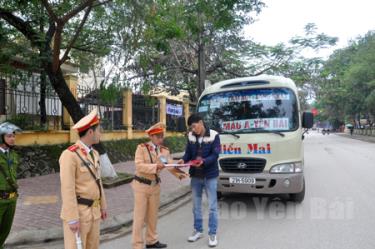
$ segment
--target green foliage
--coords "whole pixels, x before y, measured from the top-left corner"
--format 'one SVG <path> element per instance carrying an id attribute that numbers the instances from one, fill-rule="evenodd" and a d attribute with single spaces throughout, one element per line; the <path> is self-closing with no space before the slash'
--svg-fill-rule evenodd
<path id="1" fill-rule="evenodd" d="M 150 140 L 146 138 L 141 138 L 143 139 L 122 140 L 110 141 L 104 142 L 105 147 L 107 148 L 107 152 L 110 158 L 112 163 L 116 163 L 122 161 L 133 160 L 137 146 Z M 183 152 L 185 149 L 186 141 L 186 137 L 166 137 L 164 143 L 171 151 L 171 153 Z"/>
<path id="2" fill-rule="evenodd" d="M 191 94 L 192 98 L 196 98 L 197 83 L 199 70 L 205 70 L 209 80 L 215 80 L 224 77 L 229 77 L 244 71 L 244 64 L 241 60 L 239 54 L 246 50 L 245 46 L 248 42 L 243 37 L 241 33 L 242 28 L 253 21 L 252 16 L 260 12 L 264 5 L 260 0 L 242 0 L 188 1 L 158 0 L 151 3 L 145 2 L 141 17 L 136 22 L 134 31 L 139 34 L 137 43 L 143 46 L 136 49 L 136 57 L 132 60 L 136 63 L 126 65 L 136 76 L 133 80 L 141 79 L 140 85 L 146 85 L 147 90 L 162 87 L 173 94 L 178 94 L 180 90 L 188 90 Z M 199 53 L 204 53 L 206 57 L 203 68 L 198 68 Z M 119 36 L 122 51 L 128 51 L 128 45 L 122 42 L 124 38 Z M 121 32 L 127 31 L 126 26 Z"/>
<path id="3" fill-rule="evenodd" d="M 41 47 L 35 49 L 37 42 L 44 43 L 46 40 L 46 36 L 51 20 L 45 7 L 40 1 L 16 1 L 0 0 L 0 5 L 3 10 L 10 11 L 17 16 L 28 23 L 37 36 L 36 42 L 31 42 L 24 36 L 7 22 L 0 18 L 0 39 L 5 46 L 0 48 L 0 68 L 9 65 L 9 60 L 13 59 L 17 56 L 21 57 L 24 63 L 34 69 L 41 69 L 40 64 L 43 58 L 48 60 L 52 56 L 47 54 L 39 55 Z M 86 22 L 78 36 L 69 55 L 70 61 L 80 65 L 83 70 L 87 69 L 95 61 L 91 60 L 93 56 L 103 56 L 109 53 L 110 47 L 113 41 L 113 36 L 111 30 L 111 26 L 114 20 L 111 18 L 110 14 L 106 9 L 105 5 L 96 5 L 92 10 Z M 82 19 L 82 15 L 78 15 L 69 20 L 65 25 L 63 30 L 61 48 L 63 52 L 70 44 Z M 70 11 L 78 6 L 82 2 L 75 0 L 69 0 L 67 1 L 48 1 L 57 17 L 61 17 L 65 15 Z M 121 4 L 123 1 L 113 1 L 112 5 Z M 8 60 L 3 60 L 5 56 Z"/>
<path id="4" fill-rule="evenodd" d="M 366 106 L 368 111 L 373 115 L 375 116 L 375 89 L 366 97 L 365 104 Z"/>
<path id="5" fill-rule="evenodd" d="M 44 131 L 49 128 L 41 126 L 40 126 L 38 122 L 35 121 L 39 119 L 39 116 L 35 115 L 28 114 L 24 114 L 20 113 L 21 114 L 14 115 L 6 120 L 20 127 L 24 130 L 43 131 Z"/>
<path id="6" fill-rule="evenodd" d="M 171 136 L 173 137 L 169 137 L 165 138 L 164 144 L 169 148 L 171 153 L 173 153 L 184 152 L 187 140 L 185 137 L 180 137 L 182 136 L 177 137 L 177 136 L 175 137 Z"/>
<path id="7" fill-rule="evenodd" d="M 100 89 L 99 96 L 102 103 L 112 105 L 112 106 L 119 102 L 119 99 L 121 99 L 121 95 L 122 93 L 121 89 L 117 84 L 113 83 L 109 84 L 111 85 L 106 86 L 102 84 L 100 85 Z"/>
<path id="8" fill-rule="evenodd" d="M 347 122 L 351 122 L 366 117 L 370 120 L 372 115 L 372 122 L 374 122 L 375 112 L 374 108 L 375 84 L 375 32 L 369 31 L 366 35 L 355 40 L 347 47 L 336 51 L 331 55 L 329 59 L 325 64 L 320 76 L 322 81 L 319 85 L 319 95 L 318 102 L 326 116 Z"/>
<path id="9" fill-rule="evenodd" d="M 135 151 L 137 147 L 138 144 L 148 141 L 145 137 L 144 139 L 121 140 L 103 142 L 103 143 L 107 149 L 107 152 L 110 158 L 112 163 L 114 163 L 122 161 L 132 160 L 134 157 Z"/>

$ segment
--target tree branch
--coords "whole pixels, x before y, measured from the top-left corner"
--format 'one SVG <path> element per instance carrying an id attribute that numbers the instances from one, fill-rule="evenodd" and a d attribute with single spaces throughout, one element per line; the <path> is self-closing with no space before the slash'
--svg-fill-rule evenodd
<path id="1" fill-rule="evenodd" d="M 60 51 L 62 40 L 62 36 L 63 26 L 58 23 L 56 29 L 56 31 L 54 37 L 53 50 L 52 69 L 54 73 L 56 73 L 60 65 L 59 63 L 60 61 Z"/>
<path id="2" fill-rule="evenodd" d="M 41 47 L 41 44 L 38 33 L 35 32 L 31 26 L 27 22 L 20 18 L 16 16 L 11 12 L 2 8 L 0 8 L 0 18 L 4 19 L 4 20 L 19 31 L 30 41 L 32 46 L 35 46 L 39 48 Z"/>
<path id="3" fill-rule="evenodd" d="M 59 21 L 59 19 L 53 10 L 52 6 L 48 3 L 48 0 L 41 0 L 41 1 L 43 5 L 46 9 L 49 15 L 52 19 L 54 22 L 58 23 Z"/>
<path id="4" fill-rule="evenodd" d="M 243 75 L 229 70 L 224 67 L 221 67 L 222 70 L 226 73 L 236 77 L 244 77 L 247 75 Z"/>
<path id="5" fill-rule="evenodd" d="M 108 38 L 107 36 L 102 36 L 104 37 L 96 37 L 96 39 L 91 41 L 84 44 L 81 44 L 73 47 L 78 50 L 80 50 L 81 49 L 83 51 L 82 49 L 86 49 L 84 48 L 87 47 L 98 41 L 104 40 Z M 63 47 L 62 49 L 67 49 L 67 47 Z"/>
<path id="6" fill-rule="evenodd" d="M 210 74 L 217 70 L 219 68 L 223 68 L 223 65 L 220 61 L 218 62 L 212 66 L 208 69 L 206 71 L 207 74 Z"/>
<path id="7" fill-rule="evenodd" d="M 179 67 L 177 68 L 187 73 L 194 74 L 194 75 L 198 74 L 198 70 L 194 70 L 184 67 Z"/>
<path id="8" fill-rule="evenodd" d="M 162 72 L 173 71 L 178 70 L 182 70 L 189 73 L 196 74 L 197 74 L 197 70 L 192 70 L 179 67 L 169 67 L 171 68 L 167 68 L 161 71 Z M 155 75 L 155 72 L 151 72 L 149 73 L 145 73 L 136 75 L 126 79 L 129 81 L 137 78 L 152 76 Z"/>
<path id="9" fill-rule="evenodd" d="M 93 8 L 94 8 L 98 6 L 104 5 L 108 3 L 114 1 L 112 0 L 108 0 L 103 2 L 98 1 L 97 3 L 94 3 Z"/>
<path id="10" fill-rule="evenodd" d="M 253 76 L 258 76 L 272 69 L 273 67 L 274 66 L 269 66 L 271 67 L 268 67 L 260 71 L 259 71 L 252 75 Z"/>
<path id="11" fill-rule="evenodd" d="M 46 44 L 50 44 L 51 41 L 56 30 L 56 28 L 55 24 L 53 20 L 50 20 L 49 27 L 46 34 Z"/>
<path id="12" fill-rule="evenodd" d="M 94 54 L 97 54 L 97 52 L 93 50 L 80 47 L 72 46 L 72 49 L 78 50 L 79 51 L 86 52 Z"/>
<path id="13" fill-rule="evenodd" d="M 91 12 L 92 7 L 90 4 L 85 12 L 84 16 L 76 30 L 76 31 L 73 37 L 69 43 L 63 56 L 61 60 L 60 61 L 60 65 L 62 65 L 67 59 L 70 51 L 72 47 L 78 38 L 81 31 L 87 19 L 90 12 Z"/>
<path id="14" fill-rule="evenodd" d="M 78 6 L 72 10 L 70 11 L 61 18 L 62 22 L 63 23 L 65 24 L 67 22 L 73 17 L 79 13 L 79 12 L 83 10 L 87 7 L 92 5 L 95 1 L 96 0 L 88 0 L 84 1 Z"/>

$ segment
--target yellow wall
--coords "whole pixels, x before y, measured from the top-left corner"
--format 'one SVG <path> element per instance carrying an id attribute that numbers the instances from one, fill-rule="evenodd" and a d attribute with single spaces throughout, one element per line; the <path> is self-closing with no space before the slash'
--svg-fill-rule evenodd
<path id="1" fill-rule="evenodd" d="M 68 143 L 74 143 L 74 139 L 78 139 L 76 132 L 64 131 L 25 131 L 22 133 L 17 135 L 16 140 L 16 144 L 19 146 L 45 145 L 52 145 Z M 120 130 L 116 131 L 103 132 L 101 139 L 103 141 L 108 141 L 128 139 L 128 130 Z M 133 131 L 133 139 L 142 138 L 148 137 L 144 131 Z M 183 133 L 173 132 L 167 132 L 166 136 L 183 136 Z M 71 139 L 70 135 L 75 136 Z"/>
<path id="2" fill-rule="evenodd" d="M 102 131 L 101 137 L 101 141 L 105 141 L 118 140 L 128 139 L 128 134 L 126 130 L 117 130 L 119 131 L 103 132 Z"/>
<path id="3" fill-rule="evenodd" d="M 70 132 L 68 131 L 25 131 L 16 136 L 16 144 L 20 146 L 41 145 L 54 145 L 59 144 L 68 143 L 70 139 Z"/>
<path id="4" fill-rule="evenodd" d="M 186 133 L 177 132 L 167 131 L 166 136 L 166 137 L 175 136 L 184 136 L 185 134 Z"/>

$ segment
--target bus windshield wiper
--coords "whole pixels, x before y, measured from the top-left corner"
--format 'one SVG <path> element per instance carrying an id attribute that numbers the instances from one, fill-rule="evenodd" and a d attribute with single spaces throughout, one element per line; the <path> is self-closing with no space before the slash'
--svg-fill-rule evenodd
<path id="1" fill-rule="evenodd" d="M 285 134 L 279 131 L 266 130 L 263 128 L 259 128 L 255 130 L 257 131 L 261 131 L 263 132 L 276 134 L 282 136 L 280 137 L 285 137 Z"/>
<path id="2" fill-rule="evenodd" d="M 237 139 L 241 137 L 238 135 L 238 134 L 230 132 L 221 132 L 218 134 L 231 135 L 237 138 Z"/>
<path id="3" fill-rule="evenodd" d="M 285 137 L 285 134 L 279 131 L 267 131 L 271 133 L 280 135 L 281 137 Z"/>
<path id="4" fill-rule="evenodd" d="M 260 132 L 271 133 L 279 135 L 282 137 L 285 137 L 285 134 L 279 131 L 266 130 L 263 128 L 258 128 L 254 129 L 251 129 L 251 131 L 253 131 L 255 133 Z"/>

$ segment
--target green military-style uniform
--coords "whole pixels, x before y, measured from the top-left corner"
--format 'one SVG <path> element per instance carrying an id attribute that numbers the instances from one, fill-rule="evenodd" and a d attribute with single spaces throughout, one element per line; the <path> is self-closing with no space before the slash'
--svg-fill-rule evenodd
<path id="1" fill-rule="evenodd" d="M 16 174 L 17 169 L 19 161 L 18 156 L 14 151 L 4 152 L 0 151 L 0 166 L 3 170 L 0 170 L 0 249 L 3 249 L 3 245 L 11 229 L 16 208 L 17 195 Z M 4 173 L 6 174 L 4 177 Z"/>
<path id="2" fill-rule="evenodd" d="M 11 149 L 6 149 L 2 146 L 0 149 L 0 249 L 3 249 L 5 241 L 11 229 L 15 213 L 18 194 L 17 193 L 17 169 L 19 165 L 19 158 L 16 152 Z M 6 144 L 4 140 L 4 135 L 20 131 L 20 129 L 12 124 L 8 123 L 4 123 L 0 125 L 0 144 Z"/>

